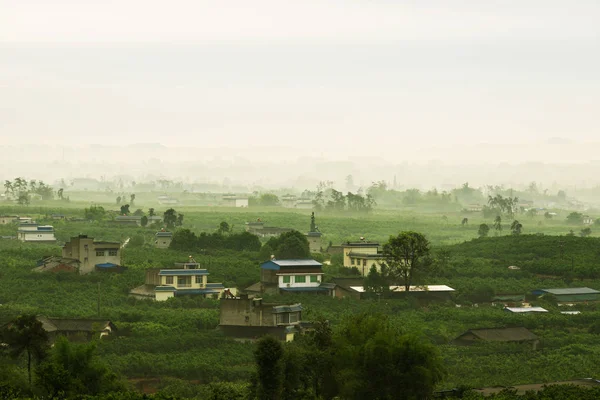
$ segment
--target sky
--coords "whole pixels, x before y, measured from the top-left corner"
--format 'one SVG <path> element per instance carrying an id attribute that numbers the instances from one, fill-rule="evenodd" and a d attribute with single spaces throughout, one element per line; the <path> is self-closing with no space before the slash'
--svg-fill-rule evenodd
<path id="1" fill-rule="evenodd" d="M 11 145 L 48 143 L 66 145 L 160 143 L 169 146 L 226 147 L 249 151 L 256 146 L 290 147 L 308 155 L 313 151 L 400 159 L 437 145 L 456 150 L 473 143 L 537 143 L 564 137 L 577 142 L 600 141 L 600 2 L 596 0 L 344 0 L 253 0 L 169 0 L 0 0 L 0 142 Z"/>

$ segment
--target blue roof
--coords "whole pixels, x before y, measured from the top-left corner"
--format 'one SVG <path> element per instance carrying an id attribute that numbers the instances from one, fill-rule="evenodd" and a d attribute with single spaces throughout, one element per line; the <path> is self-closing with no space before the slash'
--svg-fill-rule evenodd
<path id="1" fill-rule="evenodd" d="M 207 283 L 206 286 L 206 288 L 216 288 L 223 289 L 225 288 L 223 284 L 221 283 Z"/>
<path id="2" fill-rule="evenodd" d="M 276 270 L 280 270 L 280 268 L 321 268 L 322 264 L 314 260 L 310 259 L 290 259 L 286 260 L 270 260 L 265 262 L 261 264 L 261 269 Z"/>
<path id="3" fill-rule="evenodd" d="M 172 292 L 176 291 L 176 288 L 171 286 L 157 286 L 155 289 L 155 291 L 164 292 Z"/>
<path id="4" fill-rule="evenodd" d="M 102 264 L 97 264 L 94 266 L 101 268 L 114 268 L 119 266 L 117 264 L 109 263 L 100 263 Z"/>
<path id="5" fill-rule="evenodd" d="M 208 271 L 205 269 L 166 269 L 164 270 L 160 270 L 159 274 L 157 275 L 162 276 L 192 276 L 209 275 Z"/>

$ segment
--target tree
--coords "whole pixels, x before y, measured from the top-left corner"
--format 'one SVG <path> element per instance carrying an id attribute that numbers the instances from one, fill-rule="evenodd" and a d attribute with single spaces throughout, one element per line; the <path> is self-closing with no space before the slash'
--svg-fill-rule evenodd
<path id="1" fill-rule="evenodd" d="M 30 387 L 31 385 L 31 373 L 32 359 L 39 361 L 42 360 L 48 347 L 48 337 L 46 332 L 43 328 L 42 324 L 35 315 L 25 314 L 18 317 L 11 323 L 7 327 L 3 333 L 4 342 L 9 346 L 10 352 L 13 357 L 18 357 L 25 352 L 27 356 L 27 368 Z"/>
<path id="2" fill-rule="evenodd" d="M 502 219 L 500 215 L 497 215 L 494 221 L 494 227 L 496 231 L 497 235 L 501 230 L 502 232 Z"/>
<path id="3" fill-rule="evenodd" d="M 140 222 L 142 227 L 146 227 L 148 223 L 148 217 L 144 215 L 144 216 L 141 217 L 141 221 Z"/>
<path id="4" fill-rule="evenodd" d="M 198 245 L 198 238 L 193 232 L 188 229 L 181 229 L 176 231 L 173 235 L 172 240 L 170 244 L 170 248 L 173 249 L 186 251 L 195 249 Z"/>
<path id="5" fill-rule="evenodd" d="M 122 215 L 128 215 L 130 213 L 129 204 L 125 204 L 120 207 L 120 211 Z"/>
<path id="6" fill-rule="evenodd" d="M 567 217 L 567 222 L 571 223 L 572 224 L 581 224 L 583 221 L 583 214 L 578 212 L 571 212 Z"/>
<path id="7" fill-rule="evenodd" d="M 130 197 L 130 203 L 133 207 L 135 200 L 136 196 L 135 194 L 131 194 Z"/>
<path id="8" fill-rule="evenodd" d="M 155 209 L 153 208 L 149 208 L 148 213 L 149 217 L 153 217 L 155 214 Z"/>
<path id="9" fill-rule="evenodd" d="M 412 231 L 406 231 L 398 234 L 396 237 L 390 236 L 389 240 L 383 247 L 383 255 L 391 278 L 396 281 L 403 283 L 406 292 L 408 292 L 414 279 L 419 273 L 424 272 L 428 264 L 427 259 L 429 252 L 429 242 L 422 234 Z"/>
<path id="10" fill-rule="evenodd" d="M 106 213 L 105 209 L 101 206 L 92 205 L 90 208 L 85 208 L 84 213 L 85 219 L 89 221 L 100 221 L 104 218 Z"/>
<path id="11" fill-rule="evenodd" d="M 183 223 L 184 215 L 180 213 L 177 215 L 177 219 L 175 225 L 180 227 L 181 225 L 182 227 Z"/>
<path id="12" fill-rule="evenodd" d="M 389 286 L 386 281 L 385 277 L 378 271 L 375 265 L 372 265 L 364 281 L 364 285 L 366 292 L 378 294 L 380 295 L 388 291 L 389 291 Z"/>
<path id="13" fill-rule="evenodd" d="M 166 224 L 167 228 L 174 228 L 177 221 L 177 214 L 176 212 L 172 207 L 164 212 L 163 217 L 164 223 Z"/>
<path id="14" fill-rule="evenodd" d="M 513 235 L 517 236 L 521 234 L 523 226 L 519 222 L 518 220 L 514 220 L 510 227 Z"/>
<path id="15" fill-rule="evenodd" d="M 443 362 L 437 349 L 432 345 L 420 340 L 413 336 L 399 335 L 384 315 L 362 313 L 351 316 L 344 321 L 333 337 L 334 353 L 334 376 L 338 386 L 340 398 L 351 400 L 386 400 L 400 398 L 414 400 L 431 398 L 435 385 L 443 379 L 444 371 Z"/>
<path id="16" fill-rule="evenodd" d="M 271 336 L 265 336 L 257 341 L 257 345 L 254 354 L 257 367 L 256 376 L 256 386 L 255 391 L 257 399 L 266 400 L 279 400 L 282 394 L 284 379 L 283 381 L 284 365 L 283 361 L 284 351 L 282 344 L 275 338 Z"/>
<path id="17" fill-rule="evenodd" d="M 218 230 L 216 231 L 222 234 L 225 234 L 230 232 L 230 227 L 228 223 L 224 221 L 222 221 L 219 226 Z"/>
<path id="18" fill-rule="evenodd" d="M 20 192 L 17 199 L 17 203 L 20 205 L 29 205 L 30 203 L 31 198 L 29 194 L 26 192 Z"/>
<path id="19" fill-rule="evenodd" d="M 490 229 L 490 228 L 487 224 L 483 223 L 485 224 L 481 224 L 479 227 L 478 233 L 479 237 L 487 237 L 489 233 Z"/>
<path id="20" fill-rule="evenodd" d="M 63 201 L 64 190 L 65 189 L 61 188 L 57 191 L 57 195 L 61 201 L 62 199 Z"/>
<path id="21" fill-rule="evenodd" d="M 295 230 L 281 234 L 279 237 L 271 237 L 266 243 L 273 251 L 276 258 L 281 259 L 298 259 L 309 258 L 311 255 L 308 241 L 305 235 Z"/>
<path id="22" fill-rule="evenodd" d="M 531 208 L 527 210 L 527 214 L 530 218 L 534 218 L 537 214 L 537 209 L 533 208 Z"/>
<path id="23" fill-rule="evenodd" d="M 591 235 L 592 233 L 591 228 L 587 227 L 580 231 L 580 236 L 582 237 L 586 237 Z"/>
<path id="24" fill-rule="evenodd" d="M 547 211 L 544 213 L 544 217 L 547 219 L 552 219 L 553 215 L 549 212 Z"/>
<path id="25" fill-rule="evenodd" d="M 117 206 L 118 205 L 120 205 L 122 200 L 121 196 L 118 196 L 116 199 Z"/>
<path id="26" fill-rule="evenodd" d="M 261 195 L 258 201 L 261 206 L 278 206 L 280 202 L 279 197 L 274 194 L 268 193 L 266 193 Z"/>
<path id="27" fill-rule="evenodd" d="M 468 217 L 467 219 L 466 217 L 462 219 L 461 224 L 463 226 L 468 225 Z"/>

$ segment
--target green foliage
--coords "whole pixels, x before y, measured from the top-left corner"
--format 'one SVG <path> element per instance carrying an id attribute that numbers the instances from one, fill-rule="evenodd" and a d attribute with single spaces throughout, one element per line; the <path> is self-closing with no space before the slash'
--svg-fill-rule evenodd
<path id="1" fill-rule="evenodd" d="M 100 206 L 93 205 L 88 208 L 85 208 L 84 212 L 84 216 L 86 220 L 91 221 L 101 221 L 105 218 L 106 214 L 106 213 L 105 209 L 101 206 Z"/>
<path id="2" fill-rule="evenodd" d="M 140 222 L 142 227 L 146 227 L 148 224 L 148 217 L 144 215 L 144 216 L 141 217 L 141 221 Z"/>
<path id="3" fill-rule="evenodd" d="M 489 233 L 490 229 L 488 225 L 486 224 L 481 224 L 479 227 L 478 232 L 478 236 L 481 237 L 487 237 Z"/>
<path id="4" fill-rule="evenodd" d="M 129 215 L 130 211 L 130 206 L 129 204 L 125 204 L 120 207 L 120 214 L 123 215 Z"/>
<path id="5" fill-rule="evenodd" d="M 168 228 L 174 228 L 177 221 L 177 215 L 176 211 L 172 208 L 171 208 L 167 210 L 166 210 L 163 215 L 163 220 L 167 227 Z"/>
<path id="6" fill-rule="evenodd" d="M 205 252 L 210 249 L 211 250 L 226 249 L 236 251 L 258 251 L 261 247 L 260 241 L 258 237 L 247 232 L 236 233 L 227 235 L 217 232 L 208 234 L 203 231 L 198 237 L 188 229 L 180 229 L 174 233 L 170 248 L 177 250 L 184 250 L 190 252 L 201 250 Z"/>
<path id="7" fill-rule="evenodd" d="M 274 254 L 277 259 L 301 259 L 310 258 L 311 254 L 309 248 L 309 244 L 307 238 L 301 233 L 297 231 L 291 231 L 282 234 L 277 237 L 271 237 L 265 245 L 270 249 L 272 249 Z"/>
<path id="8" fill-rule="evenodd" d="M 567 217 L 567 222 L 571 224 L 581 224 L 583 221 L 583 214 L 578 212 L 571 212 Z"/>
<path id="9" fill-rule="evenodd" d="M 430 252 L 429 241 L 421 234 L 417 232 L 407 231 L 399 233 L 396 237 L 391 236 L 387 243 L 383 245 L 383 254 L 387 268 L 388 277 L 396 284 L 400 283 L 404 285 L 407 292 L 417 275 L 424 273 L 428 264 L 427 258 Z"/>
<path id="10" fill-rule="evenodd" d="M 256 378 L 255 397 L 261 400 L 277 400 L 281 399 L 283 389 L 284 367 L 284 351 L 280 342 L 275 338 L 271 336 L 266 336 L 258 340 L 255 352 L 255 357 L 257 368 Z"/>

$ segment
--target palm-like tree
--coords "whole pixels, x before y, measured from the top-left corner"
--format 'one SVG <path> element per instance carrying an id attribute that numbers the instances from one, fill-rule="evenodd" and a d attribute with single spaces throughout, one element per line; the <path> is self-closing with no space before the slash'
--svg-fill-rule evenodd
<path id="1" fill-rule="evenodd" d="M 500 215 L 497 215 L 494 221 L 494 229 L 498 232 L 502 230 L 502 220 Z"/>
<path id="2" fill-rule="evenodd" d="M 46 332 L 43 328 L 42 323 L 37 319 L 35 315 L 21 315 L 8 325 L 3 334 L 5 342 L 8 344 L 11 355 L 16 358 L 25 353 L 27 354 L 27 363 L 29 384 L 31 387 L 31 370 L 32 358 L 40 360 L 44 357 L 48 344 L 48 337 Z"/>

